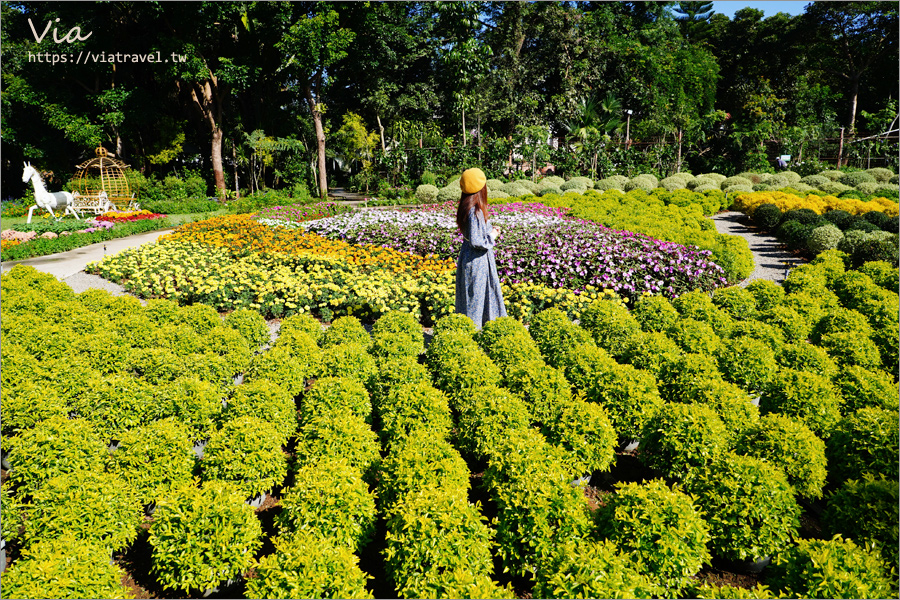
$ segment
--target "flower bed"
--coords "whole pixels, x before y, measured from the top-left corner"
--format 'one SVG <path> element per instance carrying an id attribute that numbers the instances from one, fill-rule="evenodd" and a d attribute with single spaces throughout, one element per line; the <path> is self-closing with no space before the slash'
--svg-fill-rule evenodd
<path id="1" fill-rule="evenodd" d="M 111 211 L 96 217 L 96 221 L 103 221 L 116 223 L 121 222 L 130 222 L 148 219 L 157 219 L 164 218 L 166 215 L 159 214 L 146 210 L 139 210 L 135 211 Z"/>
<path id="2" fill-rule="evenodd" d="M 804 197 L 794 194 L 775 191 L 738 194 L 733 204 L 733 208 L 752 216 L 756 209 L 763 204 L 774 204 L 783 212 L 800 209 L 809 209 L 820 215 L 833 210 L 842 210 L 854 215 L 858 215 L 873 211 L 882 212 L 889 216 L 894 217 L 898 216 L 898 202 L 884 197 L 877 197 L 865 202 L 854 198 L 838 198 L 834 196 L 809 194 Z"/>

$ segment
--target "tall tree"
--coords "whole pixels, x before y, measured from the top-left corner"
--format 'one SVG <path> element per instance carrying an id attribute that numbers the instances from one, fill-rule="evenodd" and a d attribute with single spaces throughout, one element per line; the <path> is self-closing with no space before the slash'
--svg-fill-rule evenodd
<path id="1" fill-rule="evenodd" d="M 326 143 L 323 116 L 325 108 L 322 98 L 330 83 L 330 68 L 346 56 L 348 49 L 355 37 L 355 32 L 340 26 L 338 14 L 330 2 L 305 2 L 296 4 L 298 10 L 295 20 L 278 44 L 286 56 L 283 68 L 288 87 L 295 87 L 305 100 L 314 121 L 318 162 L 318 178 L 319 196 L 325 197 L 328 191 L 326 165 Z"/>
<path id="2" fill-rule="evenodd" d="M 886 78 L 896 93 L 897 83 L 898 4 L 894 2 L 880 2 L 876 1 L 856 2 L 815 2 L 807 6 L 804 19 L 814 37 L 810 49 L 819 68 L 836 77 L 846 86 L 847 100 L 849 104 L 846 123 L 851 132 L 855 129 L 861 81 L 873 72 L 877 78 Z M 889 58 L 888 70 L 875 70 L 882 58 Z"/>
<path id="3" fill-rule="evenodd" d="M 709 20 L 714 13 L 712 0 L 684 0 L 676 3 L 672 8 L 678 22 L 685 38 L 694 41 L 702 40 L 709 28 Z"/>

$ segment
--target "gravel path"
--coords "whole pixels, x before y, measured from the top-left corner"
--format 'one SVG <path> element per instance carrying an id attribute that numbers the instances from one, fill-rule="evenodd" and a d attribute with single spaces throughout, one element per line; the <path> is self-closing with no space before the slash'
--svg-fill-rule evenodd
<path id="1" fill-rule="evenodd" d="M 718 233 L 740 236 L 747 240 L 753 256 L 755 268 L 748 278 L 740 283 L 742 287 L 757 279 L 766 279 L 781 285 L 790 269 L 806 262 L 787 250 L 783 244 L 775 237 L 749 225 L 748 219 L 743 213 L 731 211 L 717 214 L 711 217 Z"/>

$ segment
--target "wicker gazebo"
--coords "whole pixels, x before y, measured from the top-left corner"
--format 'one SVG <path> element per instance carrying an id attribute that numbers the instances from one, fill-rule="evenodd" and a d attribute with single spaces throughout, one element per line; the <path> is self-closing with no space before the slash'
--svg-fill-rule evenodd
<path id="1" fill-rule="evenodd" d="M 92 210 L 93 204 L 97 204 L 98 210 L 106 199 L 111 208 L 124 209 L 132 205 L 134 201 L 126 175 L 125 171 L 129 166 L 117 159 L 110 156 L 102 145 L 95 150 L 95 157 L 77 166 L 79 170 L 73 181 L 72 188 L 81 198 L 81 202 L 75 201 L 79 204 L 85 204 L 84 209 Z"/>

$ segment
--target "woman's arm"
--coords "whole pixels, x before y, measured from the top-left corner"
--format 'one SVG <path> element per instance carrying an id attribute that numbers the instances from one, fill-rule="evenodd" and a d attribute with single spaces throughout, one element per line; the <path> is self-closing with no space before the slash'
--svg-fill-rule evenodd
<path id="1" fill-rule="evenodd" d="M 486 250 L 494 247 L 495 241 L 495 237 L 485 221 L 481 209 L 473 208 L 469 214 L 469 242 L 473 247 Z"/>

